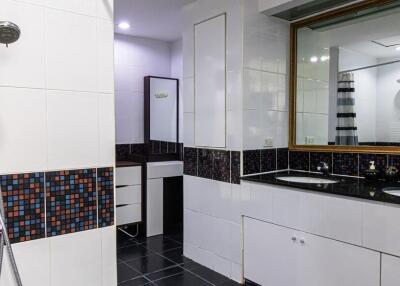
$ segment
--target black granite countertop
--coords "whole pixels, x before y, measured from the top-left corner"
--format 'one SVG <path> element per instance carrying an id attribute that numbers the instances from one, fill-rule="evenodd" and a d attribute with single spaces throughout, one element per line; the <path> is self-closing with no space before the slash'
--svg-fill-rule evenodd
<path id="1" fill-rule="evenodd" d="M 116 167 L 127 167 L 140 166 L 143 164 L 136 162 L 132 161 L 128 161 L 127 160 L 123 161 L 117 161 L 116 163 Z"/>
<path id="2" fill-rule="evenodd" d="M 325 176 L 317 174 L 295 171 L 277 171 L 279 172 L 249 176 L 241 177 L 241 180 L 282 186 L 295 188 L 312 191 L 323 193 L 363 199 L 388 203 L 400 204 L 400 197 L 382 192 L 386 188 L 400 188 L 400 182 L 386 182 L 382 181 L 374 182 L 369 182 L 362 178 L 345 177 L 329 175 L 330 176 Z M 302 183 L 282 181 L 277 178 L 284 176 L 312 177 L 319 178 L 330 179 L 338 181 L 337 183 L 329 184 Z"/>

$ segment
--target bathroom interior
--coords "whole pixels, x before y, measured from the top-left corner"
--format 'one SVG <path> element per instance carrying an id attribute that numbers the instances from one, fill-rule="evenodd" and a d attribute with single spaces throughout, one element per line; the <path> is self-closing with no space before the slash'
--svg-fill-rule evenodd
<path id="1" fill-rule="evenodd" d="M 233 285 L 266 286 L 400 286 L 400 67 L 400 0 L 57 0 L 0 0 L 0 286 L 125 286 L 148 285 L 228 286 Z"/>

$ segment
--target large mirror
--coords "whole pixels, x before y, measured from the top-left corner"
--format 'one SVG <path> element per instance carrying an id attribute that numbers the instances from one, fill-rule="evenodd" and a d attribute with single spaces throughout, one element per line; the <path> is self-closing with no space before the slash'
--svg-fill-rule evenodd
<path id="1" fill-rule="evenodd" d="M 290 147 L 294 149 L 349 150 L 382 151 L 393 150 L 400 145 L 400 1 L 384 1 L 362 1 L 342 9 L 326 13 L 292 25 L 291 30 L 291 121 Z"/>

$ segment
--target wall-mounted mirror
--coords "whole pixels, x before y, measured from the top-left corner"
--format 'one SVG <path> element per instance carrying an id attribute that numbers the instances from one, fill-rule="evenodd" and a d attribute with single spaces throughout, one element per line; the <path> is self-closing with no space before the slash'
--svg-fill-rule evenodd
<path id="1" fill-rule="evenodd" d="M 391 152 L 400 149 L 400 5 L 400 1 L 364 1 L 299 22 L 291 24 L 291 76 L 290 83 L 291 107 L 290 148 L 294 150 L 320 150 L 368 152 Z"/>
<path id="2" fill-rule="evenodd" d="M 171 160 L 178 159 L 180 153 L 179 146 L 179 79 L 161 77 L 145 76 L 144 97 L 145 114 L 144 127 L 144 137 L 148 155 L 150 161 L 157 160 Z"/>

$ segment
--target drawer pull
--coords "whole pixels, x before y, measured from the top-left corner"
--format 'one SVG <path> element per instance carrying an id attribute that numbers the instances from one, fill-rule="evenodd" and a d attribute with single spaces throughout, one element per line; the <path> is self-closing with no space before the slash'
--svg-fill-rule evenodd
<path id="1" fill-rule="evenodd" d="M 127 206 L 130 204 L 120 204 L 116 206 L 117 208 Z"/>
<path id="2" fill-rule="evenodd" d="M 121 188 L 129 186 L 130 185 L 117 185 L 116 188 Z"/>

